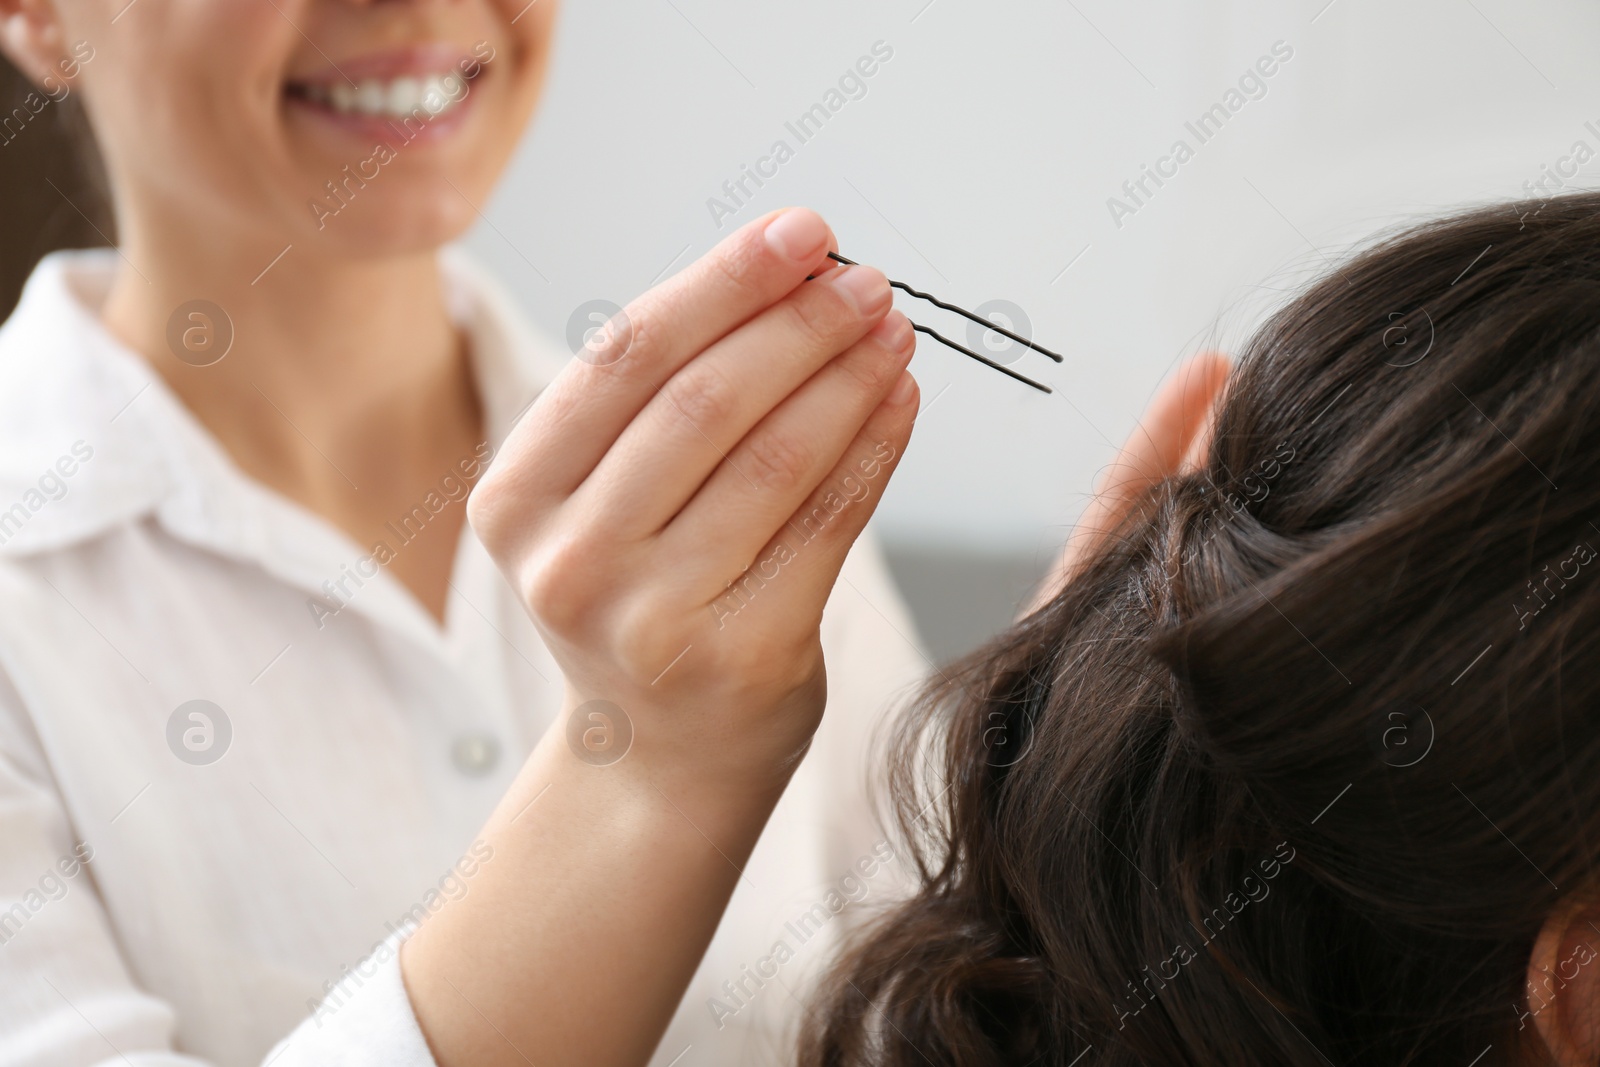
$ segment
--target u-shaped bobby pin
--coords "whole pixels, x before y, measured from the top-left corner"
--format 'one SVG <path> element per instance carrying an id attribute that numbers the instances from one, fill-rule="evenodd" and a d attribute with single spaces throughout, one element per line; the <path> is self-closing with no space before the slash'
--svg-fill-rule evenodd
<path id="1" fill-rule="evenodd" d="M 1019 344 L 1038 352 L 1059 363 L 1063 362 L 1063 357 L 1012 331 L 959 306 L 951 304 L 901 282 L 890 279 L 889 284 L 913 297 L 930 303 L 937 307 L 960 315 Z M 1050 387 L 1023 375 L 996 361 L 948 338 L 929 327 L 913 322 L 914 329 L 963 354 L 1033 388 L 1046 393 L 1053 392 Z M 857 262 L 831 251 L 827 257 L 847 266 L 857 266 Z"/>

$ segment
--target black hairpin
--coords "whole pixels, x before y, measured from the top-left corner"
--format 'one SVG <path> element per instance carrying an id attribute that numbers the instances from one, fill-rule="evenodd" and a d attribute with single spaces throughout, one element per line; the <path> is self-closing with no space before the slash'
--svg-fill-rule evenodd
<path id="1" fill-rule="evenodd" d="M 951 311 L 1030 349 L 1038 352 L 1059 363 L 1063 362 L 1063 357 L 1010 330 L 961 307 L 948 303 L 899 281 L 891 279 L 888 284 L 918 299 L 924 300 L 944 310 Z M 1045 393 L 1053 392 L 1049 387 L 1017 372 L 1004 365 L 946 337 L 929 327 L 912 322 L 914 329 L 965 355 Z M 854 261 L 830 251 L 828 257 L 848 266 L 860 265 Z"/>

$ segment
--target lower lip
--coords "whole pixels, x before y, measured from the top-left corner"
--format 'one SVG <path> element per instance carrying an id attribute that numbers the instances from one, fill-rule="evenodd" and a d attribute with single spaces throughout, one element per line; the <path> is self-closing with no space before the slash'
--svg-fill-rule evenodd
<path id="1" fill-rule="evenodd" d="M 475 102 L 475 96 L 484 79 L 480 77 L 467 84 L 467 96 L 438 115 L 429 116 L 424 108 L 403 119 L 355 112 L 339 112 L 329 106 L 294 95 L 286 95 L 285 100 L 292 109 L 359 139 L 368 147 L 377 142 L 385 142 L 393 148 L 420 143 L 437 142 L 452 135 L 464 124 Z"/>

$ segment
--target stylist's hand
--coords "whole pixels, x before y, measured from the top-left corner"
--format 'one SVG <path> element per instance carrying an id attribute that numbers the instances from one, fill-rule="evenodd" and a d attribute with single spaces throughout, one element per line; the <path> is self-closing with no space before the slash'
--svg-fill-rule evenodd
<path id="1" fill-rule="evenodd" d="M 832 234 L 814 212 L 791 210 L 751 223 L 686 271 L 632 303 L 610 344 L 569 365 L 526 414 L 469 500 L 471 523 L 525 601 L 567 678 L 567 708 L 534 751 L 484 827 L 476 851 L 487 855 L 463 895 L 429 918 L 404 946 L 400 969 L 417 1021 L 439 1067 L 519 1067 L 524 1064 L 635 1067 L 648 1060 L 694 972 L 767 819 L 822 714 L 826 691 L 818 632 L 822 609 L 848 550 L 873 510 L 910 433 L 918 391 L 905 369 L 914 348 L 909 322 L 893 311 L 885 276 L 866 267 L 827 269 Z M 614 704 L 633 726 L 631 749 L 592 754 L 570 740 L 589 726 L 586 701 Z"/>
<path id="2" fill-rule="evenodd" d="M 750 223 L 683 272 L 632 303 L 601 345 L 571 363 L 523 418 L 468 504 L 472 525 L 517 589 L 567 677 L 569 714 L 584 702 L 603 698 L 624 710 L 635 732 L 629 759 L 668 780 L 761 786 L 782 781 L 818 723 L 826 694 L 818 623 L 847 551 L 874 510 L 912 428 L 918 389 L 905 369 L 915 347 L 910 323 L 892 307 L 887 279 L 869 267 L 840 267 L 827 258 L 833 234 L 816 213 L 795 208 Z"/>
<path id="3" fill-rule="evenodd" d="M 871 267 L 828 267 L 832 233 L 812 211 L 791 210 L 751 223 L 691 267 L 628 307 L 626 326 L 564 370 L 520 422 L 469 500 L 471 524 L 518 590 L 566 676 L 566 706 L 483 827 L 479 848 L 488 856 L 464 895 L 438 912 L 404 946 L 401 972 L 420 1028 L 439 1067 L 520 1067 L 523 1063 L 634 1067 L 648 1060 L 713 934 L 750 853 L 821 716 L 826 693 L 818 631 L 824 600 L 904 448 L 917 407 L 917 387 L 905 370 L 914 346 L 908 320 L 890 309 L 889 283 Z M 572 740 L 589 727 L 588 701 L 615 704 L 635 731 L 629 749 L 592 754 Z"/>

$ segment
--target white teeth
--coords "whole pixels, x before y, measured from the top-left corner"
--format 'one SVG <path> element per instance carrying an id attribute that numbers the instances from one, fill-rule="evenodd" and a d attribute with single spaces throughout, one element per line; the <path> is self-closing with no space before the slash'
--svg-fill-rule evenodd
<path id="1" fill-rule="evenodd" d="M 327 103 L 337 112 L 400 119 L 411 118 L 419 109 L 429 117 L 437 116 L 457 105 L 466 95 L 466 86 L 460 75 L 453 72 L 422 77 L 402 76 L 386 81 L 367 78 L 355 86 L 344 80 L 324 86 L 305 86 L 305 97 L 314 101 Z"/>
<path id="2" fill-rule="evenodd" d="M 437 115 L 447 106 L 449 99 L 445 92 L 443 79 L 437 75 L 429 77 L 423 84 L 421 92 L 422 106 L 432 115 Z"/>
<path id="3" fill-rule="evenodd" d="M 377 115 L 385 113 L 387 109 L 387 95 L 380 83 L 374 80 L 365 80 L 358 86 L 356 96 L 356 109 L 370 115 Z"/>
<path id="4" fill-rule="evenodd" d="M 389 113 L 395 117 L 401 117 L 408 114 L 421 104 L 420 84 L 417 79 L 410 77 L 400 77 L 392 80 L 389 84 L 387 94 Z"/>

